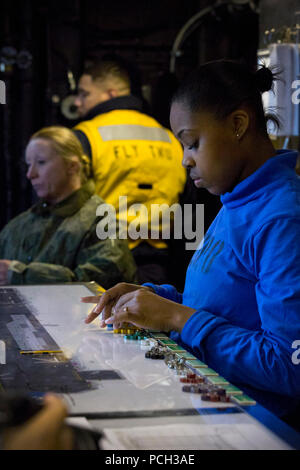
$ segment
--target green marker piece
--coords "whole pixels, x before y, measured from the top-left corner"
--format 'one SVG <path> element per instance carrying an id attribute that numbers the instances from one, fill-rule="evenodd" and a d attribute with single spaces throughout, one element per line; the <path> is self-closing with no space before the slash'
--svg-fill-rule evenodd
<path id="1" fill-rule="evenodd" d="M 229 385 L 229 382 L 224 378 L 220 376 L 211 376 L 213 377 L 209 377 L 208 380 L 210 384 L 218 386 L 219 385 Z"/>
<path id="2" fill-rule="evenodd" d="M 218 376 L 218 373 L 215 371 L 209 368 L 204 368 L 200 371 L 199 372 L 200 374 L 205 377 L 216 376 Z"/>
<path id="3" fill-rule="evenodd" d="M 229 384 L 230 385 L 225 385 L 221 388 L 224 388 L 226 392 L 227 395 L 243 395 L 243 392 L 239 389 L 233 385 Z"/>
<path id="4" fill-rule="evenodd" d="M 251 406 L 256 405 L 256 402 L 252 399 L 246 395 L 242 394 L 244 395 L 237 396 L 233 396 L 232 399 L 234 402 L 241 406 Z"/>
<path id="5" fill-rule="evenodd" d="M 190 361 L 195 361 L 198 359 L 196 358 L 192 355 L 189 353 L 185 351 L 185 352 L 178 354 L 179 356 L 180 354 L 180 357 Z"/>
<path id="6" fill-rule="evenodd" d="M 186 353 L 186 351 L 179 346 L 177 345 L 172 345 L 168 346 L 168 348 L 169 349 L 174 352 L 177 353 Z"/>
<path id="7" fill-rule="evenodd" d="M 204 363 L 201 361 L 197 359 L 191 359 L 187 361 L 186 364 L 193 368 L 197 369 L 208 368 L 208 366 Z"/>
<path id="8" fill-rule="evenodd" d="M 151 336 L 156 339 L 168 339 L 168 336 L 166 334 L 162 333 L 153 333 L 155 332 L 151 333 Z"/>
<path id="9" fill-rule="evenodd" d="M 161 343 L 166 346 L 171 345 L 169 346 L 173 345 L 174 346 L 178 346 L 178 344 L 174 341 L 170 339 L 160 339 L 160 343 Z"/>

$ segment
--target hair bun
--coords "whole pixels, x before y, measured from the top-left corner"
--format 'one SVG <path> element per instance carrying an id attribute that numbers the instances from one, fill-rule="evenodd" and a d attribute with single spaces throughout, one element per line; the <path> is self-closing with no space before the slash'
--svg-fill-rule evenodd
<path id="1" fill-rule="evenodd" d="M 274 77 L 272 71 L 268 68 L 264 66 L 263 66 L 257 70 L 254 75 L 255 85 L 261 93 L 271 90 L 272 88 Z"/>

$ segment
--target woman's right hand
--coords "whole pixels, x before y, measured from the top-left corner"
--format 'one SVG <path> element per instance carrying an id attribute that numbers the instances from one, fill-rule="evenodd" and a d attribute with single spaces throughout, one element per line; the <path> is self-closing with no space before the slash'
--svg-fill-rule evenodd
<path id="1" fill-rule="evenodd" d="M 114 306 L 123 295 L 142 289 L 147 290 L 152 292 L 152 289 L 143 286 L 139 286 L 134 284 L 120 283 L 108 290 L 103 294 L 99 296 L 92 296 L 84 297 L 80 300 L 84 303 L 97 303 L 96 307 L 95 307 L 84 322 L 88 324 L 92 322 L 101 314 L 102 314 L 100 321 L 100 327 L 104 328 L 108 325 L 105 323 L 106 319 L 110 318 L 112 314 L 112 310 Z"/>

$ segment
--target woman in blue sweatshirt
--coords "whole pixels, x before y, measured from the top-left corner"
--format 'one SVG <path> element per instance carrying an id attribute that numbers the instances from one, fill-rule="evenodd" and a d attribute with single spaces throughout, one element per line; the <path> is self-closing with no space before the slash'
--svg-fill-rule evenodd
<path id="1" fill-rule="evenodd" d="M 183 166 L 188 169 L 196 187 L 205 188 L 212 194 L 220 195 L 223 207 L 208 231 L 203 242 L 193 257 L 187 272 L 184 293 L 180 294 L 170 285 L 156 286 L 149 283 L 141 287 L 123 284 L 113 287 L 101 299 L 89 298 L 83 301 L 99 302 L 87 320 L 88 324 L 102 312 L 102 324 L 129 322 L 141 327 L 170 332 L 173 339 L 273 412 L 283 418 L 299 411 L 300 389 L 300 180 L 295 171 L 297 151 L 276 151 L 268 137 L 261 93 L 271 89 L 274 76 L 271 71 L 265 67 L 253 72 L 243 65 L 228 61 L 218 61 L 202 65 L 198 71 L 191 74 L 180 87 L 173 99 L 171 110 L 171 126 L 184 148 Z"/>

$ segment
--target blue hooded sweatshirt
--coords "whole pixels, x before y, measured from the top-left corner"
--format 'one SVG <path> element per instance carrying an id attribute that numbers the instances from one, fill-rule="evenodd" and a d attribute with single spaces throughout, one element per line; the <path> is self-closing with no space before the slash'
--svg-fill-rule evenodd
<path id="1" fill-rule="evenodd" d="M 300 333 L 300 178 L 295 171 L 297 152 L 281 150 L 254 173 L 237 185 L 232 192 L 224 194 L 221 198 L 223 206 L 207 233 L 203 242 L 195 253 L 187 271 L 185 287 L 183 294 L 178 293 L 171 285 L 156 286 L 148 283 L 159 295 L 197 310 L 186 323 L 180 335 L 172 331 L 171 337 L 233 384 L 238 386 L 264 406 L 279 416 L 291 413 L 300 404 Z M 298 340 L 299 355 L 295 349 Z"/>

